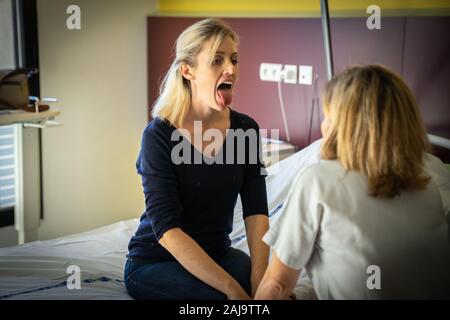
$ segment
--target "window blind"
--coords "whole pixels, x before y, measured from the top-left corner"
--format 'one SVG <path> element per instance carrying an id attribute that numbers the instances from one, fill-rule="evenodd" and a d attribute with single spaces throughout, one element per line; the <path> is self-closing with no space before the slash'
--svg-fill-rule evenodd
<path id="1" fill-rule="evenodd" d="M 13 126 L 1 126 L 0 129 L 0 211 L 7 209 L 14 208 L 15 204 L 15 161 L 14 157 L 15 139 L 15 132 Z"/>

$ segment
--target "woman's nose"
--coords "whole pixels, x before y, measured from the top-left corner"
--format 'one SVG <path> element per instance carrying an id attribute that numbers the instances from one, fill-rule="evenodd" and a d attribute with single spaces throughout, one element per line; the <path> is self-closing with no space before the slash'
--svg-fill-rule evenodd
<path id="1" fill-rule="evenodd" d="M 228 61 L 225 67 L 224 74 L 227 75 L 234 75 L 236 72 L 236 66 L 230 61 Z"/>

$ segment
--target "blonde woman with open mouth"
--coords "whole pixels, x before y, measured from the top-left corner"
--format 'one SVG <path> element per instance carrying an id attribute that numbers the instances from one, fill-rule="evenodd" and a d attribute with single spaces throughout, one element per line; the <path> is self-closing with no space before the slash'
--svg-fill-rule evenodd
<path id="1" fill-rule="evenodd" d="M 259 134 L 258 124 L 251 118 L 230 108 L 239 72 L 237 47 L 238 35 L 220 19 L 204 19 L 187 28 L 178 38 L 176 44 L 176 56 L 165 78 L 152 113 L 154 119 L 144 130 L 141 149 L 137 163 L 138 172 L 141 176 L 146 202 L 146 210 L 143 214 L 137 231 L 130 241 L 128 258 L 125 268 L 125 284 L 130 295 L 137 299 L 250 299 L 255 293 L 267 266 L 269 250 L 267 245 L 262 242 L 262 236 L 268 229 L 268 214 L 264 167 L 259 158 L 255 163 L 248 161 L 255 145 L 259 145 L 259 135 L 255 143 L 247 143 L 230 148 L 230 130 Z M 247 237 L 251 258 L 243 252 L 230 247 L 229 235 L 232 230 L 234 208 L 239 194 L 241 197 Z M 212 142 L 208 138 L 204 139 L 208 132 L 216 133 L 215 137 L 223 137 Z M 242 154 L 246 154 L 244 163 L 237 161 Z M 236 161 L 219 161 L 219 158 L 231 159 Z M 184 150 L 181 155 L 174 150 Z"/>

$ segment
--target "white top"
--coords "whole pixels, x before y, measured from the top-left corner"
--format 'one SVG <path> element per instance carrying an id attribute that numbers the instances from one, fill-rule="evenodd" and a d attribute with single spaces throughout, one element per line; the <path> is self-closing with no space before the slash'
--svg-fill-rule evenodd
<path id="1" fill-rule="evenodd" d="M 338 161 L 322 161 L 300 171 L 294 181 L 280 217 L 262 239 L 274 250 L 281 261 L 288 266 L 298 270 L 304 267 L 312 281 L 316 293 L 319 299 L 373 299 L 441 297 L 444 289 L 448 295 L 450 284 L 447 280 L 450 268 L 450 251 L 448 239 L 448 226 L 445 220 L 442 197 L 433 179 L 425 190 L 404 192 L 392 199 L 376 198 L 368 195 L 367 178 L 355 171 L 346 172 Z M 426 160 L 426 165 L 437 164 L 430 155 L 430 161 Z M 438 183 L 450 183 L 445 176 Z M 436 173 L 436 167 L 430 170 Z"/>

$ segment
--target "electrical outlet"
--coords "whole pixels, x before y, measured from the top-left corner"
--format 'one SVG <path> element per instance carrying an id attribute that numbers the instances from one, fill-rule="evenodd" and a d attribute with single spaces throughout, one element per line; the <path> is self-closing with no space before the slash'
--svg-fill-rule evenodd
<path id="1" fill-rule="evenodd" d="M 260 79 L 263 81 L 273 81 L 277 82 L 280 81 L 282 74 L 282 64 L 262 63 L 261 62 L 259 73 L 260 71 Z"/>
<path id="2" fill-rule="evenodd" d="M 299 68 L 299 84 L 312 85 L 313 72 L 313 68 L 312 66 L 308 66 L 300 65 Z"/>
<path id="3" fill-rule="evenodd" d="M 297 84 L 297 66 L 295 65 L 284 65 L 283 72 L 284 77 L 283 78 L 285 83 Z"/>

